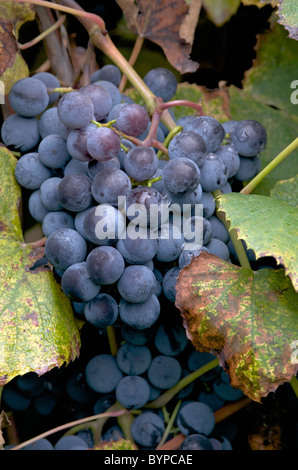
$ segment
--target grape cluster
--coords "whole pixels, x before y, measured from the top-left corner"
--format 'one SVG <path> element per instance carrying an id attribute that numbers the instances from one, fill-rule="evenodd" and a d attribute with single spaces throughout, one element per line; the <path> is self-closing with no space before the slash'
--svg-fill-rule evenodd
<path id="1" fill-rule="evenodd" d="M 75 314 L 105 336 L 107 327 L 114 326 L 122 341 L 116 356 L 104 351 L 96 353 L 67 381 L 66 392 L 74 402 L 91 404 L 94 413 L 103 412 L 116 401 L 129 410 L 143 410 L 133 421 L 130 432 L 140 448 L 155 448 L 164 434 L 165 422 L 161 412 L 147 409 L 146 405 L 215 356 L 196 352 L 187 339 L 175 302 L 177 278 L 181 270 L 204 250 L 228 261 L 237 261 L 227 230 L 215 213 L 214 191 L 231 192 L 234 184 L 251 179 L 260 170 L 260 153 L 265 149 L 267 136 L 263 125 L 255 120 L 231 121 L 222 124 L 211 116 L 186 115 L 175 122 L 183 128 L 169 143 L 167 160 L 157 158 L 157 148 L 135 144 L 137 137 L 141 142 L 148 135 L 151 119 L 145 108 L 119 92 L 120 70 L 110 65 L 108 70 L 101 69 L 92 76 L 89 85 L 63 94 L 48 92 L 60 86 L 56 78 L 49 72 L 18 80 L 11 88 L 9 100 L 14 113 L 5 120 L 0 131 L 4 146 L 22 152 L 15 169 L 15 176 L 20 185 L 29 192 L 28 210 L 34 220 L 40 223 L 46 239 L 45 255 L 73 308 Z M 177 398 L 183 400 L 175 423 L 185 437 L 181 449 L 209 450 L 230 447 L 228 437 L 217 438 L 214 411 L 225 403 L 238 399 L 242 394 L 231 387 L 224 373 L 216 368 L 203 376 L 203 380 L 209 383 L 208 392 L 198 391 L 192 384 L 179 392 Z M 36 395 L 31 381 L 35 376 L 26 374 L 4 390 L 3 399 L 8 407 L 27 407 L 33 399 L 42 414 L 46 414 L 56 406 L 57 395 L 42 377 L 37 382 L 44 384 Z M 158 96 L 169 101 L 177 91 L 176 77 L 166 69 L 156 67 L 144 77 L 144 82 Z M 91 447 L 81 436 L 77 440 L 59 441 L 53 447 L 58 449 Z M 162 144 L 169 131 L 160 122 L 156 137 Z M 109 440 L 121 437 L 121 429 L 116 426 L 108 428 Z M 192 245 L 198 229 L 202 243 Z M 30 394 L 24 394 L 27 379 L 29 384 Z M 198 216 L 196 208 L 199 204 L 202 210 Z"/>

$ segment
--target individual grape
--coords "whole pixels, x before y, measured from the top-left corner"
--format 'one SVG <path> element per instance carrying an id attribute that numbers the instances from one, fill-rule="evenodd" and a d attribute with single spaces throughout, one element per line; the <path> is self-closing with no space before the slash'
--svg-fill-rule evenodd
<path id="1" fill-rule="evenodd" d="M 108 393 L 99 397 L 94 404 L 93 408 L 94 414 L 98 414 L 103 413 L 114 404 L 116 400 L 115 395 L 114 393 Z"/>
<path id="2" fill-rule="evenodd" d="M 34 190 L 31 194 L 28 200 L 28 210 L 33 219 L 41 223 L 49 211 L 42 203 L 40 197 L 39 190 Z"/>
<path id="3" fill-rule="evenodd" d="M 247 249 L 247 246 L 244 240 L 241 240 L 241 241 L 247 257 L 250 262 L 254 262 L 256 261 L 256 257 L 255 252 L 251 249 Z M 234 263 L 234 264 L 238 262 L 239 262 L 236 251 L 233 244 L 232 240 L 229 240 L 229 241 L 227 244 L 229 250 L 230 256 Z"/>
<path id="4" fill-rule="evenodd" d="M 112 108 L 121 102 L 121 94 L 118 88 L 115 84 L 110 81 L 101 79 L 92 83 L 95 85 L 100 86 L 103 88 L 109 93 L 112 100 Z"/>
<path id="5" fill-rule="evenodd" d="M 118 130 L 123 133 L 133 137 L 137 137 L 141 134 L 146 130 L 150 120 L 149 115 L 146 109 L 139 105 L 135 103 L 131 104 L 126 104 L 120 108 L 117 114 L 115 126 Z"/>
<path id="6" fill-rule="evenodd" d="M 195 190 L 199 184 L 201 179 L 200 171 L 197 165 L 190 159 L 181 157 L 169 161 L 165 166 L 163 170 L 163 180 L 165 188 L 169 191 L 176 195 L 182 195 L 187 192 L 191 192 Z"/>
<path id="7" fill-rule="evenodd" d="M 87 244 L 83 237 L 75 230 L 67 228 L 68 229 L 58 229 L 47 238 L 45 245 L 45 255 L 48 260 L 55 268 L 65 270 L 73 264 L 81 262 L 85 260 L 87 253 Z"/>
<path id="8" fill-rule="evenodd" d="M 153 177 L 156 172 L 158 168 L 158 158 L 156 153 L 152 147 L 136 146 L 127 153 L 124 162 L 124 169 L 128 176 L 138 181 L 145 181 Z"/>
<path id="9" fill-rule="evenodd" d="M 205 157 L 203 164 L 200 169 L 201 175 L 201 179 L 200 183 L 204 192 L 212 192 L 220 188 L 227 182 L 228 178 L 228 171 L 227 167 L 223 161 L 216 154 L 212 153 L 208 153 Z"/>
<path id="10" fill-rule="evenodd" d="M 183 441 L 179 449 L 184 451 L 196 450 L 194 451 L 201 450 L 213 450 L 213 447 L 210 439 L 209 439 L 205 436 L 201 434 L 191 434 L 186 437 Z"/>
<path id="11" fill-rule="evenodd" d="M 183 250 L 180 255 L 178 260 L 179 268 L 182 269 L 186 266 L 191 263 L 191 261 L 194 257 L 198 257 L 202 251 L 208 252 L 207 248 L 203 246 L 196 250 L 188 250 L 187 248 L 183 249 Z"/>
<path id="12" fill-rule="evenodd" d="M 56 169 L 62 167 L 70 160 L 70 156 L 68 152 L 65 140 L 61 136 L 57 134 L 51 134 L 42 139 L 38 147 L 38 151 L 39 157 L 41 161 L 45 166 Z"/>
<path id="13" fill-rule="evenodd" d="M 203 434 L 206 436 L 210 435 L 213 430 L 215 426 L 215 419 L 213 410 L 209 406 L 204 403 L 198 402 L 190 402 L 182 407 L 179 411 L 177 417 L 177 424 L 181 432 L 187 437 L 188 435 L 197 433 L 199 434 Z"/>
<path id="14" fill-rule="evenodd" d="M 158 231 L 157 248 L 156 259 L 161 262 L 171 262 L 177 259 L 181 253 L 185 243 L 184 237 L 180 229 L 174 225 L 169 223 L 169 224 L 162 224 Z"/>
<path id="15" fill-rule="evenodd" d="M 195 115 L 185 115 L 187 116 L 182 116 L 176 120 L 176 125 L 178 126 L 182 126 L 184 131 L 186 130 L 190 130 L 197 116 Z"/>
<path id="16" fill-rule="evenodd" d="M 235 179 L 239 181 L 246 181 L 251 179 L 255 177 L 259 172 L 261 168 L 261 160 L 259 156 L 251 157 L 244 157 L 240 156 L 240 165 L 239 169 L 235 175 Z"/>
<path id="17" fill-rule="evenodd" d="M 190 213 L 193 208 L 195 208 L 196 204 L 201 204 L 202 193 L 202 189 L 200 183 L 192 192 L 182 193 L 178 195 L 171 192 L 164 188 L 163 193 L 166 197 L 169 202 L 171 210 L 180 214 Z"/>
<path id="18" fill-rule="evenodd" d="M 61 97 L 57 105 L 57 109 L 58 115 L 61 121 L 69 128 L 74 129 L 85 127 L 93 119 L 94 113 L 94 106 L 92 101 L 90 97 L 86 94 L 75 91 L 67 93 Z"/>
<path id="19" fill-rule="evenodd" d="M 48 439 L 44 438 L 41 438 L 36 441 L 23 447 L 22 449 L 25 450 L 33 451 L 34 450 L 41 451 L 46 451 L 53 450 L 54 448 L 52 444 Z"/>
<path id="20" fill-rule="evenodd" d="M 127 409 L 139 409 L 144 407 L 148 401 L 150 394 L 150 390 L 149 386 L 147 382 L 143 377 L 127 375 L 120 380 L 117 385 L 116 390 L 116 397 L 118 402 Z"/>
<path id="21" fill-rule="evenodd" d="M 82 236 L 85 240 L 90 242 L 87 235 L 86 234 L 84 228 L 84 220 L 87 213 L 95 207 L 95 206 L 92 205 L 92 206 L 86 209 L 75 214 L 74 220 L 75 230 L 82 235 Z"/>
<path id="22" fill-rule="evenodd" d="M 118 240 L 116 247 L 122 255 L 125 261 L 129 264 L 144 264 L 153 259 L 156 254 L 157 250 L 157 241 L 154 235 L 150 230 L 141 230 L 135 235 L 140 235 L 135 237 L 132 236 L 132 230 L 128 229 L 124 235 L 124 237 Z"/>
<path id="23" fill-rule="evenodd" d="M 208 219 L 201 216 L 192 216 L 185 220 L 183 226 L 183 230 L 185 241 L 186 241 L 185 248 L 197 249 L 201 249 L 201 245 L 207 245 L 211 239 L 212 235 L 212 226 Z"/>
<path id="24" fill-rule="evenodd" d="M 120 165 L 120 169 L 124 170 L 124 159 L 125 161 L 127 151 L 128 151 L 136 146 L 130 141 L 121 137 L 121 145 L 127 150 L 123 150 L 125 149 L 121 147 L 117 155 Z"/>
<path id="25" fill-rule="evenodd" d="M 265 150 L 267 142 L 267 134 L 266 130 L 262 124 L 258 121 L 250 119 L 240 121 L 231 133 L 231 141 L 235 146 L 239 154 L 244 157 L 255 157 L 260 153 Z"/>
<path id="26" fill-rule="evenodd" d="M 84 218 L 83 227 L 85 233 L 90 241 L 97 245 L 110 245 L 115 242 L 122 234 L 125 229 L 125 224 L 123 216 L 120 211 L 113 206 L 106 204 L 102 204 L 92 208 L 86 215 Z"/>
<path id="27" fill-rule="evenodd" d="M 74 158 L 71 158 L 69 162 L 66 165 L 64 169 L 63 174 L 65 176 L 67 176 L 71 174 L 84 174 L 88 176 L 88 162 L 83 162 L 78 160 Z"/>
<path id="28" fill-rule="evenodd" d="M 116 158 L 120 148 L 120 138 L 113 129 L 106 127 L 96 127 L 93 131 L 87 135 L 87 150 L 92 157 L 97 160 L 102 161 L 106 161 Z"/>
<path id="29" fill-rule="evenodd" d="M 125 438 L 124 434 L 120 426 L 116 425 L 108 429 L 102 436 L 102 441 L 108 442 L 111 441 L 116 442 L 120 439 L 121 439 Z"/>
<path id="30" fill-rule="evenodd" d="M 58 186 L 57 192 L 59 201 L 63 208 L 72 212 L 77 212 L 82 211 L 90 207 L 93 201 L 91 190 L 91 185 L 92 181 L 87 175 L 83 174 L 69 174 L 71 175 L 64 176 Z"/>
<path id="31" fill-rule="evenodd" d="M 164 420 L 157 414 L 151 411 L 145 411 L 135 417 L 132 423 L 131 428 L 132 437 L 136 443 L 147 448 L 156 448 L 162 437 L 165 430 Z"/>
<path id="32" fill-rule="evenodd" d="M 240 121 L 230 120 L 223 123 L 222 124 L 223 128 L 224 127 L 226 134 L 230 134 L 236 127 Z"/>
<path id="33" fill-rule="evenodd" d="M 118 198 L 122 196 L 124 198 L 131 189 L 131 182 L 128 175 L 123 171 L 117 168 L 107 168 L 102 170 L 95 175 L 91 186 L 91 190 L 93 197 L 98 204 L 105 203 L 118 207 Z"/>
<path id="34" fill-rule="evenodd" d="M 108 115 L 106 119 L 107 123 L 108 122 L 116 120 L 119 110 L 124 106 L 125 106 L 126 103 L 120 102 L 119 103 L 114 105 Z"/>
<path id="35" fill-rule="evenodd" d="M 118 305 L 116 301 L 113 297 L 108 294 L 104 293 L 100 293 L 95 297 L 85 304 L 84 315 L 87 321 L 93 325 L 100 328 L 105 328 L 113 324 L 116 320 L 118 316 Z"/>
<path id="36" fill-rule="evenodd" d="M 146 301 L 138 304 L 128 302 L 122 298 L 121 299 L 119 305 L 119 314 L 121 319 L 125 324 L 137 329 L 145 329 L 150 327 L 158 320 L 160 313 L 160 305 L 159 301 L 154 294 Z"/>
<path id="37" fill-rule="evenodd" d="M 185 127 L 187 128 L 183 130 L 191 130 L 199 134 L 203 138 L 206 145 L 206 149 L 207 153 L 214 153 L 219 147 L 222 143 L 224 139 L 225 135 L 225 131 L 222 125 L 216 119 L 211 116 L 197 116 L 193 121 L 191 125 Z"/>
<path id="38" fill-rule="evenodd" d="M 34 400 L 34 407 L 35 409 L 40 415 L 45 416 L 49 416 L 53 411 L 56 406 L 58 401 L 57 396 L 56 396 L 52 393 L 48 391 L 45 391 L 37 396 Z"/>
<path id="39" fill-rule="evenodd" d="M 230 383 L 230 379 L 228 375 L 225 371 L 222 370 L 220 374 L 213 384 L 213 389 L 215 394 L 220 398 L 225 401 L 234 401 L 239 399 L 243 396 L 243 392 L 239 389 L 232 387 Z"/>
<path id="40" fill-rule="evenodd" d="M 130 265 L 125 268 L 122 275 L 117 283 L 117 287 L 120 294 L 122 298 L 128 302 L 134 303 L 139 304 L 137 303 L 145 302 L 153 295 L 155 286 L 155 277 L 152 271 L 148 268 L 142 265 Z"/>
<path id="41" fill-rule="evenodd" d="M 187 158 L 195 162 L 199 167 L 202 165 L 206 151 L 206 145 L 203 138 L 198 134 L 192 131 L 183 131 L 174 136 L 171 140 L 168 147 L 168 153 L 169 159 L 180 158 Z"/>
<path id="42" fill-rule="evenodd" d="M 89 273 L 91 278 L 96 282 L 103 285 L 109 285 L 114 283 L 118 281 L 122 275 L 124 270 L 125 266 L 124 260 L 120 252 L 111 246 L 99 246 L 91 250 L 86 259 L 87 267 Z"/>
<path id="43" fill-rule="evenodd" d="M 114 168 L 121 169 L 120 167 L 120 163 L 117 157 L 107 161 L 100 161 L 92 159 L 92 160 L 88 162 L 87 173 L 89 177 L 93 180 L 97 173 L 98 173 L 102 170 L 110 168 Z"/>
<path id="44" fill-rule="evenodd" d="M 93 157 L 89 153 L 87 149 L 87 138 L 96 128 L 95 124 L 91 123 L 84 127 L 77 129 L 73 129 L 69 132 L 66 143 L 67 150 L 71 157 L 79 161 L 84 162 L 88 162 L 93 161 Z"/>
<path id="45" fill-rule="evenodd" d="M 60 83 L 56 76 L 51 73 L 47 72 L 39 72 L 34 74 L 33 78 L 41 80 L 45 85 L 47 89 L 50 88 L 58 88 L 60 87 Z M 49 95 L 49 104 L 52 104 L 59 98 L 60 94 L 59 92 L 50 92 Z"/>
<path id="46" fill-rule="evenodd" d="M 133 225 L 138 225 L 145 228 L 148 224 L 152 230 L 168 219 L 168 203 L 160 192 L 151 187 L 145 186 L 139 186 L 128 191 L 126 195 L 126 215 Z"/>
<path id="47" fill-rule="evenodd" d="M 108 354 L 98 354 L 100 355 L 93 356 L 88 362 L 85 368 L 85 373 L 86 381 L 90 388 L 96 392 L 104 394 L 108 394 L 116 390 L 117 385 L 123 376 L 123 374 L 116 363 L 116 359 L 112 355 Z"/>
<path id="48" fill-rule="evenodd" d="M 148 343 L 152 339 L 153 335 L 153 328 L 150 327 L 140 330 L 125 324 L 121 326 L 121 334 L 123 339 L 131 344 L 138 346 L 142 346 Z"/>
<path id="49" fill-rule="evenodd" d="M 118 87 L 120 83 L 122 74 L 119 68 L 113 64 L 106 64 L 92 74 L 90 78 L 91 83 L 93 83 L 99 80 L 104 80 L 112 82 L 116 87 Z"/>
<path id="50" fill-rule="evenodd" d="M 225 164 L 227 168 L 228 172 L 228 179 L 232 178 L 238 172 L 240 165 L 240 158 L 236 148 L 233 144 L 229 144 L 231 145 L 222 145 L 217 149 L 215 153 Z"/>
<path id="51" fill-rule="evenodd" d="M 35 117 L 27 118 L 21 116 L 15 113 L 8 116 L 4 121 L 1 127 L 1 135 L 2 141 L 6 147 L 11 147 L 22 152 L 27 152 L 35 148 L 40 141 L 39 126 L 39 121 Z"/>
<path id="52" fill-rule="evenodd" d="M 222 241 L 216 238 L 211 238 L 209 242 L 206 246 L 206 247 L 210 253 L 217 256 L 222 259 L 226 261 L 229 261 L 230 257 L 228 248 L 226 244 Z"/>
<path id="53" fill-rule="evenodd" d="M 169 301 L 174 303 L 175 302 L 176 294 L 176 286 L 177 280 L 180 270 L 179 266 L 175 266 L 171 268 L 164 274 L 162 286 L 164 294 Z"/>
<path id="54" fill-rule="evenodd" d="M 223 400 L 216 395 L 213 390 L 208 392 L 207 391 L 203 391 L 199 393 L 198 400 L 200 402 L 202 402 L 209 406 L 213 411 L 216 411 L 224 406 L 225 402 L 225 400 Z"/>
<path id="55" fill-rule="evenodd" d="M 25 77 L 14 83 L 11 88 L 9 94 L 9 102 L 13 110 L 21 116 L 26 117 L 34 117 L 42 113 L 47 107 L 49 103 L 49 98 L 46 85 L 42 81 L 32 77 Z"/>
<path id="56" fill-rule="evenodd" d="M 124 103 L 128 103 L 130 104 L 135 102 L 130 96 L 124 93 L 121 93 L 121 102 Z"/>
<path id="57" fill-rule="evenodd" d="M 215 359 L 215 357 L 213 354 L 206 352 L 199 352 L 195 350 L 193 350 L 189 355 L 187 361 L 187 365 L 189 370 L 192 372 L 198 369 Z M 202 380 L 207 381 L 205 382 L 210 381 L 217 377 L 220 371 L 220 367 L 218 366 L 217 366 L 205 373 L 201 376 Z"/>
<path id="58" fill-rule="evenodd" d="M 58 211 L 63 209 L 58 198 L 58 186 L 62 179 L 59 177 L 51 177 L 44 181 L 41 185 L 39 191 L 41 203 L 49 210 L 52 211 Z"/>
<path id="59" fill-rule="evenodd" d="M 57 107 L 52 107 L 47 109 L 42 113 L 38 122 L 39 132 L 42 139 L 48 135 L 55 134 L 59 135 L 66 140 L 68 136 L 70 130 L 60 119 L 58 115 Z"/>
<path id="60" fill-rule="evenodd" d="M 73 400 L 79 403 L 84 403 L 82 404 L 88 403 L 92 401 L 97 398 L 97 394 L 92 390 L 87 385 L 84 373 L 80 371 L 79 372 L 75 372 L 71 374 L 67 380 L 65 387 L 67 395 Z"/>
<path id="61" fill-rule="evenodd" d="M 159 122 L 156 133 L 156 138 L 159 142 L 163 143 L 165 139 L 165 135 L 160 123 Z M 151 122 L 149 122 L 149 123 L 146 130 L 141 134 L 138 137 L 138 139 L 142 141 L 146 139 L 146 138 L 149 134 L 151 126 Z"/>
<path id="62" fill-rule="evenodd" d="M 176 358 L 164 355 L 157 355 L 152 361 L 147 372 L 148 379 L 152 385 L 160 389 L 165 390 L 170 388 L 177 384 L 180 379 L 182 374 L 182 370 L 181 366 L 179 362 Z"/>
<path id="63" fill-rule="evenodd" d="M 177 88 L 178 83 L 176 77 L 173 72 L 168 69 L 161 67 L 156 68 L 152 69 L 144 76 L 143 80 L 150 90 L 157 96 L 161 97 L 165 101 L 169 101 L 175 95 Z"/>
<path id="64" fill-rule="evenodd" d="M 7 409 L 15 411 L 22 411 L 28 409 L 32 401 L 32 397 L 26 395 L 19 390 L 12 387 L 6 385 L 3 389 L 1 400 L 3 403 L 2 405 L 3 409 Z"/>
<path id="65" fill-rule="evenodd" d="M 71 435 L 67 436 L 63 436 L 56 442 L 54 446 L 54 450 L 62 450 L 66 451 L 70 450 L 74 450 L 74 448 L 79 446 L 81 448 L 88 449 L 86 442 L 81 438 L 75 435 Z"/>
<path id="66" fill-rule="evenodd" d="M 42 221 L 42 230 L 45 237 L 49 237 L 51 233 L 59 229 L 64 228 L 68 228 L 75 229 L 73 216 L 65 211 L 51 211 L 46 214 Z"/>
<path id="67" fill-rule="evenodd" d="M 158 351 L 162 354 L 168 356 L 176 356 L 183 352 L 187 345 L 188 341 L 185 329 L 182 325 L 174 323 L 170 323 L 168 324 L 161 324 L 156 331 L 154 339 L 154 343 Z"/>
<path id="68" fill-rule="evenodd" d="M 37 152 L 31 152 L 21 156 L 18 160 L 15 167 L 15 175 L 16 179 L 21 186 L 27 189 L 34 190 L 39 189 L 42 183 L 46 180 L 52 176 L 52 172 L 49 168 L 42 164 L 40 160 Z"/>
<path id="69" fill-rule="evenodd" d="M 220 191 L 224 194 L 225 194 L 229 193 L 233 191 L 230 183 L 227 181 L 220 189 Z"/>
<path id="70" fill-rule="evenodd" d="M 22 375 L 17 376 L 16 379 L 17 387 L 22 391 L 30 395 L 31 396 L 36 396 L 40 394 L 40 393 L 44 391 L 46 385 L 45 378 L 44 376 L 38 376 L 38 374 L 34 372 L 28 372 L 26 373 L 21 376 Z"/>
<path id="71" fill-rule="evenodd" d="M 97 284 L 91 279 L 87 270 L 86 262 L 84 261 L 79 263 L 75 263 L 68 267 L 64 272 L 62 276 L 61 283 L 62 290 L 63 290 L 67 297 L 74 301 L 78 302 L 82 301 L 84 302 L 88 302 L 93 299 L 97 296 L 101 288 L 100 284 Z"/>
<path id="72" fill-rule="evenodd" d="M 102 121 L 107 116 L 110 111 L 112 107 L 112 100 L 111 96 L 107 90 L 103 86 L 90 84 L 84 86 L 80 88 L 79 92 L 85 94 L 90 97 L 93 103 L 94 109 L 94 116 L 96 121 Z"/>
<path id="73" fill-rule="evenodd" d="M 226 244 L 227 244 L 230 238 L 229 233 L 222 221 L 215 215 L 213 215 L 207 220 L 210 222 L 212 229 L 212 238 L 216 238 L 222 241 Z"/>
<path id="74" fill-rule="evenodd" d="M 151 361 L 151 354 L 150 350 L 147 346 L 139 345 L 134 345 L 128 342 L 126 342 L 120 346 L 117 352 L 116 359 L 118 365 L 122 372 L 128 375 L 133 376 L 140 375 L 147 371 L 150 365 Z"/>

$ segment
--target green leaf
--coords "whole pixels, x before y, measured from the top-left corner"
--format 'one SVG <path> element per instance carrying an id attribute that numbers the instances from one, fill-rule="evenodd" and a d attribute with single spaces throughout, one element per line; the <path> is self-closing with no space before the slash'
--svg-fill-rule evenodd
<path id="1" fill-rule="evenodd" d="M 298 367 L 293 358 L 293 345 L 297 339 L 298 331 L 298 296 L 283 269 L 277 270 L 264 269 L 255 272 L 250 269 L 235 266 L 209 253 L 202 252 L 200 257 L 194 258 L 190 264 L 181 270 L 176 285 L 176 305 L 180 310 L 188 336 L 195 348 L 199 351 L 212 353 L 219 358 L 220 364 L 229 375 L 232 387 L 241 389 L 244 394 L 258 402 L 270 392 L 274 392 L 279 385 L 290 380 L 297 371 Z"/>
<path id="2" fill-rule="evenodd" d="M 208 16 L 215 25 L 220 27 L 230 19 L 236 12 L 241 3 L 241 0 L 203 0 L 203 6 Z"/>
<path id="3" fill-rule="evenodd" d="M 297 77 L 297 67 L 298 43 L 288 38 L 283 27 L 275 23 L 270 31 L 259 36 L 256 47 L 257 55 L 252 68 L 246 73 L 242 90 L 233 86 L 229 87 L 231 118 L 236 120 L 247 119 L 255 119 L 260 121 L 266 128 L 268 135 L 267 147 L 261 155 L 261 169 L 265 168 L 277 155 L 297 137 L 298 119 L 298 107 L 292 98 L 293 90 L 290 85 Z M 270 195 L 271 190 L 279 180 L 284 180 L 298 173 L 298 151 L 296 150 L 287 158 L 259 184 L 253 192 L 257 194 Z"/>
<path id="4" fill-rule="evenodd" d="M 271 192 L 271 196 L 295 207 L 298 208 L 298 174 L 296 177 L 281 181 L 277 182 Z"/>
<path id="5" fill-rule="evenodd" d="M 218 210 L 225 213 L 226 220 L 230 221 L 230 229 L 235 229 L 237 233 L 238 238 L 245 240 L 248 249 L 252 249 L 255 253 L 257 258 L 262 257 L 271 256 L 275 258 L 278 264 L 283 265 L 286 273 L 290 278 L 296 291 L 298 290 L 298 209 L 278 199 L 259 195 L 246 195 L 238 193 L 229 193 L 218 197 Z"/>
<path id="6" fill-rule="evenodd" d="M 278 4 L 277 14 L 279 18 L 278 22 L 284 26 L 289 33 L 289 37 L 298 40 L 298 8 L 296 0 L 281 0 Z"/>
<path id="7" fill-rule="evenodd" d="M 5 93 L 7 96 L 11 87 L 16 81 L 29 75 L 28 67 L 19 50 L 17 42 L 19 30 L 23 24 L 29 21 L 33 21 L 35 17 L 35 11 L 31 4 L 25 2 L 21 4 L 8 1 L 1 1 L 0 6 L 0 54 L 1 58 L 0 69 L 0 80 L 4 83 Z"/>
<path id="8" fill-rule="evenodd" d="M 2 280 L 0 288 L 0 385 L 4 385 L 18 375 L 22 375 L 30 371 L 42 374 L 54 367 L 58 367 L 75 359 L 79 355 L 80 341 L 80 336 L 77 324 L 73 314 L 71 304 L 62 291 L 61 286 L 57 283 L 49 266 L 44 263 L 37 263 L 44 257 L 43 248 L 30 246 L 24 243 L 18 211 L 21 197 L 21 189 L 14 177 L 16 158 L 5 148 L 0 146 L 0 191 L 1 195 L 0 214 L 0 279 Z"/>

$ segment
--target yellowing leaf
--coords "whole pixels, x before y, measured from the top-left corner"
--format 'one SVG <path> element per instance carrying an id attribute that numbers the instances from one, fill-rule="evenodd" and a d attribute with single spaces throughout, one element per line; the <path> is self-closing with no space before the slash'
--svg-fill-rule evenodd
<path id="1" fill-rule="evenodd" d="M 204 251 L 187 266 L 181 270 L 176 285 L 176 305 L 180 310 L 188 336 L 196 349 L 202 352 L 210 352 L 218 357 L 220 364 L 229 375 L 232 387 L 241 389 L 244 394 L 258 402 L 270 392 L 275 391 L 278 386 L 290 380 L 297 373 L 298 365 L 293 359 L 293 345 L 298 336 L 298 295 L 282 269 L 277 270 L 263 269 L 255 272 L 250 269 L 238 267 Z"/>
<path id="2" fill-rule="evenodd" d="M 0 283 L 0 385 L 4 385 L 16 376 L 32 371 L 41 374 L 53 368 L 58 367 L 75 359 L 79 355 L 80 339 L 78 327 L 69 301 L 56 281 L 48 265 L 41 264 L 39 268 L 34 266 L 43 256 L 43 249 L 24 244 L 18 210 L 21 194 L 21 190 L 14 176 L 16 158 L 6 149 L 0 146 Z"/>
<path id="3" fill-rule="evenodd" d="M 298 8 L 296 0 L 281 0 L 278 4 L 277 14 L 279 18 L 278 22 L 284 26 L 289 33 L 289 37 L 298 40 Z"/>
<path id="4" fill-rule="evenodd" d="M 0 4 L 0 78 L 4 84 L 6 96 L 8 94 L 12 85 L 18 80 L 28 75 L 29 73 L 27 65 L 19 51 L 17 43 L 18 33 L 20 28 L 25 22 L 34 20 L 35 16 L 35 11 L 31 5 L 25 2 L 21 4 L 8 1 L 1 1 Z"/>

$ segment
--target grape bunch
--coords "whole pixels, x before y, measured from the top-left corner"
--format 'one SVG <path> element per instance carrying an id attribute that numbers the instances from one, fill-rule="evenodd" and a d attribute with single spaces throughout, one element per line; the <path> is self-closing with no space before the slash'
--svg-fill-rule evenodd
<path id="1" fill-rule="evenodd" d="M 256 120 L 229 121 L 222 124 L 212 116 L 186 115 L 175 122 L 182 128 L 169 142 L 167 159 L 158 157 L 158 147 L 139 145 L 149 133 L 151 118 L 146 109 L 131 98 L 119 92 L 120 70 L 115 66 L 106 66 L 91 76 L 90 84 L 76 90 L 60 92 L 58 79 L 47 71 L 17 81 L 11 88 L 9 101 L 14 113 L 5 119 L 1 129 L 1 136 L 4 146 L 22 153 L 15 167 L 15 178 L 28 195 L 28 210 L 34 221 L 40 223 L 45 237 L 45 256 L 65 294 L 71 301 L 75 316 L 83 320 L 103 338 L 107 339 L 107 328 L 113 326 L 119 335 L 121 344 L 115 356 L 105 350 L 98 350 L 62 383 L 67 395 L 76 403 L 84 404 L 95 413 L 102 413 L 116 402 L 130 410 L 141 410 L 131 424 L 131 433 L 139 448 L 150 449 L 157 446 L 165 430 L 164 418 L 160 410 L 147 409 L 147 405 L 190 373 L 215 357 L 210 354 L 197 352 L 189 342 L 175 303 L 175 287 L 180 271 L 204 250 L 224 260 L 237 263 L 237 257 L 227 230 L 215 213 L 214 191 L 230 192 L 241 183 L 252 178 L 260 171 L 261 153 L 266 147 L 267 135 L 264 126 Z M 238 399 L 242 393 L 232 388 L 225 373 L 216 368 L 203 376 L 203 380 L 209 383 L 208 393 L 190 384 L 178 393 L 177 399 L 182 402 L 176 418 L 176 426 L 185 437 L 181 450 L 208 450 L 230 448 L 229 438 L 216 433 L 214 411 L 227 402 Z M 38 379 L 30 373 L 13 381 L 4 390 L 3 399 L 8 407 L 22 409 L 33 402 L 41 414 L 50 413 L 60 399 L 54 389 L 59 380 Z M 143 78 L 146 85 L 165 101 L 171 100 L 177 91 L 177 78 L 167 69 L 155 68 Z M 90 441 L 78 435 L 55 444 L 56 449 L 91 448 Z M 116 440 L 123 437 L 120 427 L 113 425 L 106 430 L 103 440 Z M 160 121 L 156 135 L 157 140 L 163 144 L 169 131 Z M 32 380 L 42 385 L 35 393 Z M 254 256 L 246 249 L 250 260 Z"/>

